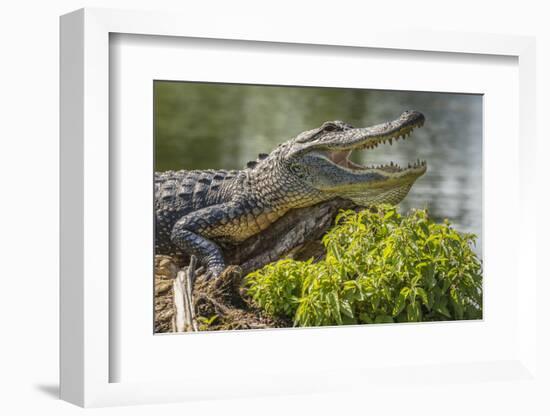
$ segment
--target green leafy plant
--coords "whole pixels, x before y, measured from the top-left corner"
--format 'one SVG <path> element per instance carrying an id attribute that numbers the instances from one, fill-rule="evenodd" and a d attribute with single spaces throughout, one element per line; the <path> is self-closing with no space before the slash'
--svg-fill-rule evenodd
<path id="1" fill-rule="evenodd" d="M 214 315 L 210 317 L 209 318 L 201 316 L 198 317 L 197 320 L 200 324 L 199 326 L 199 330 L 204 331 L 209 329 L 213 323 L 217 320 L 218 316 L 219 315 Z"/>
<path id="2" fill-rule="evenodd" d="M 371 210 L 341 212 L 336 220 L 336 225 L 322 238 L 327 254 L 320 262 L 307 261 L 280 260 L 246 276 L 247 292 L 254 302 L 269 314 L 294 319 L 294 326 L 317 326 L 328 325 L 480 319 L 482 315 L 482 264 L 472 249 L 476 236 L 457 232 L 446 219 L 443 223 L 436 223 L 429 219 L 426 210 L 414 210 L 404 216 L 398 213 L 395 207 L 381 206 Z"/>

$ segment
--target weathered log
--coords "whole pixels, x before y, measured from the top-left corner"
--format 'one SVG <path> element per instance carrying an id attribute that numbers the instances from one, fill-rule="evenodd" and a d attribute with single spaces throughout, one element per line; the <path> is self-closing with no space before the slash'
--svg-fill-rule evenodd
<path id="1" fill-rule="evenodd" d="M 299 259 L 322 256 L 323 252 L 320 239 L 333 224 L 336 216 L 340 210 L 354 208 L 354 203 L 341 199 L 335 199 L 314 206 L 293 210 L 288 213 L 261 233 L 250 238 L 236 246 L 224 246 L 224 253 L 228 264 L 239 265 L 245 275 L 281 258 L 288 257 Z"/>

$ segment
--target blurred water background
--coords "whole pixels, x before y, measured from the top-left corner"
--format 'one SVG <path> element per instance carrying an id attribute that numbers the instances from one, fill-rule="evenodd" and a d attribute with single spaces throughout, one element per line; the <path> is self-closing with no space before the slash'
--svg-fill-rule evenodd
<path id="1" fill-rule="evenodd" d="M 206 169 L 211 168 L 240 169 L 250 160 L 254 160 L 259 153 L 269 153 L 274 147 L 301 132 L 318 126 L 328 120 L 341 120 L 358 127 L 368 126 L 397 118 L 405 110 L 412 109 L 422 112 L 427 118 L 423 128 L 415 130 L 409 139 L 361 153 L 355 161 L 365 164 L 378 164 L 393 161 L 402 166 L 419 158 L 428 161 L 428 171 L 414 185 L 409 194 L 400 204 L 401 213 L 413 208 L 428 208 L 431 217 L 438 221 L 448 218 L 458 230 L 476 234 L 478 238 L 475 250 L 480 257 L 482 253 L 482 96 L 467 94 L 346 89 L 239 85 L 156 81 L 154 85 L 155 113 L 155 166 L 156 171 L 187 169 Z"/>

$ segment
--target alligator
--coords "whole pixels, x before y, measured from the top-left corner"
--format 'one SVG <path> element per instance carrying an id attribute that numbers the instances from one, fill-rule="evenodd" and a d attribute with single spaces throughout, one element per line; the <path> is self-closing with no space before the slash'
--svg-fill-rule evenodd
<path id="1" fill-rule="evenodd" d="M 398 119 L 369 127 L 356 128 L 342 121 L 327 121 L 319 127 L 301 133 L 276 148 L 269 154 L 261 154 L 241 170 L 187 170 L 156 172 L 154 177 L 155 213 L 155 254 L 178 255 L 194 255 L 205 268 L 209 278 L 217 278 L 226 266 L 220 245 L 228 242 L 236 244 L 266 229 L 290 210 L 315 205 L 334 198 L 347 199 L 360 206 L 370 206 L 382 203 L 397 204 L 406 196 L 413 184 L 427 169 L 426 162 L 419 160 L 403 168 L 394 163 L 376 166 L 364 166 L 350 161 L 350 155 L 354 150 L 372 149 L 381 144 L 408 137 L 414 128 L 423 126 L 425 119 L 424 115 L 416 111 L 406 111 Z"/>

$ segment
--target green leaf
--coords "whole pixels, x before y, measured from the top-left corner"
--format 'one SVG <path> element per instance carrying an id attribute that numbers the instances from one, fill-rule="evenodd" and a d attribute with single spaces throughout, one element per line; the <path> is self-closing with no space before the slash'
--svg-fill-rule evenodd
<path id="1" fill-rule="evenodd" d="M 335 293 L 330 293 L 328 297 L 329 302 L 332 308 L 333 315 L 336 320 L 337 324 L 342 324 L 342 320 L 340 312 L 339 302 L 338 301 L 337 294 Z"/>
<path id="2" fill-rule="evenodd" d="M 434 306 L 434 310 L 439 313 L 443 315 L 448 318 L 451 318 L 451 315 L 449 311 L 445 305 L 437 304 L 439 305 Z"/>
<path id="3" fill-rule="evenodd" d="M 422 221 L 419 225 L 425 237 L 429 236 L 430 233 L 427 225 L 423 222 Z"/>
<path id="4" fill-rule="evenodd" d="M 394 322 L 392 317 L 388 315 L 379 315 L 377 316 L 376 317 L 374 323 L 392 323 Z"/>
<path id="5" fill-rule="evenodd" d="M 421 308 L 419 303 L 418 302 L 414 302 L 414 303 L 407 305 L 407 318 L 409 322 L 417 322 L 421 321 L 422 316 L 421 313 Z"/>
<path id="6" fill-rule="evenodd" d="M 420 287 L 418 287 L 415 289 L 418 296 L 420 296 L 421 299 L 424 305 L 428 305 L 428 296 L 424 289 Z"/>
<path id="7" fill-rule="evenodd" d="M 435 269 L 434 264 L 430 262 L 424 270 L 424 280 L 426 284 L 428 289 L 430 289 L 434 288 L 437 283 L 437 282 L 434 275 Z"/>
<path id="8" fill-rule="evenodd" d="M 349 302 L 347 301 L 342 301 L 340 304 L 340 309 L 343 314 L 350 318 L 354 318 L 353 310 L 352 309 Z"/>
<path id="9" fill-rule="evenodd" d="M 343 325 L 354 325 L 358 323 L 356 319 L 354 318 L 349 317 L 344 315 L 342 318 L 343 318 Z"/>
<path id="10" fill-rule="evenodd" d="M 408 288 L 403 288 L 400 293 L 392 311 L 392 312 L 393 317 L 395 317 L 401 313 L 401 312 L 405 307 L 405 302 L 408 295 Z"/>
<path id="11" fill-rule="evenodd" d="M 383 251 L 382 255 L 384 259 L 388 258 L 393 251 L 394 247 L 391 245 L 387 245 Z"/>
<path id="12" fill-rule="evenodd" d="M 456 316 L 459 319 L 463 319 L 464 313 L 464 308 L 461 301 L 460 296 L 455 288 L 452 288 L 450 292 L 451 297 L 450 298 L 451 302 L 451 306 L 452 306 Z"/>
<path id="13" fill-rule="evenodd" d="M 368 314 L 364 312 L 362 312 L 361 314 L 360 312 L 359 318 L 362 323 L 370 324 L 374 323 L 374 322 Z"/>

